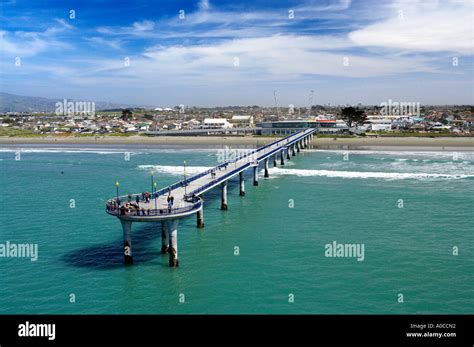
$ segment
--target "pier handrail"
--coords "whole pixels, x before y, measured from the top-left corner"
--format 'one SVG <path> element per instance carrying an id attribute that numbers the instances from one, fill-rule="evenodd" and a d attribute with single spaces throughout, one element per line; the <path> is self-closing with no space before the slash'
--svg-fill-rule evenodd
<path id="1" fill-rule="evenodd" d="M 233 170 L 217 179 L 210 182 L 202 186 L 187 194 L 186 197 L 190 196 L 197 195 L 208 188 L 219 183 L 219 182 L 223 181 L 237 173 L 247 168 L 252 164 L 250 163 L 246 163 L 246 164 L 238 168 Z"/>
<path id="2" fill-rule="evenodd" d="M 210 182 L 194 190 L 186 195 L 185 198 L 200 194 L 204 190 L 226 180 L 228 178 L 248 168 L 252 164 L 249 162 L 244 165 L 238 168 L 233 170 L 217 179 Z M 277 142 L 274 142 L 270 144 L 263 146 L 258 149 L 244 155 L 231 161 L 229 161 L 216 167 L 224 166 L 230 163 L 235 162 L 250 155 L 260 151 L 288 138 L 296 134 L 293 134 L 284 138 Z M 269 152 L 262 155 L 255 160 L 260 161 L 263 157 L 267 156 L 271 156 L 272 154 L 281 150 L 281 146 Z M 288 144 L 291 144 L 299 139 L 305 135 L 304 134 L 289 142 Z M 208 170 L 204 173 L 206 174 L 210 173 L 215 168 Z M 305 132 L 303 130 L 299 132 Z M 202 177 L 203 175 L 199 176 Z"/>
<path id="3" fill-rule="evenodd" d="M 295 135 L 295 134 L 305 132 L 305 130 L 300 130 L 299 132 L 289 135 L 286 137 L 279 140 L 255 149 L 252 151 L 236 158 L 232 160 L 227 161 L 214 167 L 203 172 L 190 177 L 185 180 L 181 180 L 174 184 L 168 187 L 162 189 L 158 191 L 159 195 L 166 193 L 169 189 L 173 190 L 182 186 L 186 183 L 186 185 L 210 173 L 216 169 L 222 168 L 230 164 L 261 151 L 267 148 L 285 140 Z M 299 139 L 303 135 L 290 142 L 291 143 Z"/>
<path id="4" fill-rule="evenodd" d="M 145 209 L 141 208 L 137 209 L 133 208 L 131 212 L 127 211 L 127 212 L 123 214 L 121 213 L 126 209 L 128 210 L 132 208 L 126 208 L 125 204 L 117 205 L 116 206 L 112 204 L 113 199 L 109 200 L 106 206 L 106 212 L 113 215 L 136 216 L 144 217 L 151 216 L 156 216 L 169 215 L 186 212 L 200 208 L 202 204 L 202 200 L 197 197 L 197 199 L 193 201 L 193 204 L 188 206 L 182 207 L 171 208 Z M 139 213 L 141 212 L 146 214 Z"/>
<path id="5" fill-rule="evenodd" d="M 233 159 L 225 162 L 198 174 L 177 182 L 169 186 L 156 191 L 160 197 L 169 192 L 188 184 L 214 171 L 214 170 L 224 168 L 231 164 L 243 159 L 254 155 L 274 145 L 285 141 L 299 133 L 302 134 L 288 142 L 285 142 L 285 147 L 287 147 L 306 135 L 306 130 L 300 130 L 281 139 L 258 148 Z M 193 196 L 197 195 L 208 188 L 217 184 L 245 169 L 252 165 L 252 162 L 248 162 L 244 165 L 230 171 L 221 177 L 206 184 L 185 195 L 184 199 L 190 203 L 189 199 L 193 199 Z M 268 157 L 284 148 L 279 146 L 270 152 L 262 154 L 252 161 L 261 161 L 263 157 Z M 144 201 L 143 194 L 130 194 L 130 202 L 135 202 L 138 195 L 140 201 Z M 122 203 L 129 201 L 129 195 L 123 195 L 118 197 Z M 116 203 L 117 197 L 107 200 L 107 210 L 111 206 L 114 201 Z M 150 193 L 150 199 L 153 199 L 152 193 Z M 314 130 L 310 132 L 311 134 Z"/>

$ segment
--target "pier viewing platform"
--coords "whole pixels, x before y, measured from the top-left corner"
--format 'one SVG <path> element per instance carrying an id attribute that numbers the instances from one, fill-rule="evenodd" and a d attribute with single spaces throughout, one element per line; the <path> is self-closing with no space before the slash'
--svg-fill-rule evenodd
<path id="1" fill-rule="evenodd" d="M 196 175 L 188 177 L 174 184 L 151 193 L 119 196 L 108 200 L 106 204 L 106 213 L 119 218 L 122 224 L 124 236 L 124 257 L 126 265 L 133 263 L 132 253 L 131 232 L 132 222 L 160 222 L 162 235 L 162 252 L 170 254 L 170 266 L 178 266 L 177 239 L 177 231 L 179 219 L 197 213 L 197 228 L 204 228 L 203 201 L 199 196 L 218 186 L 221 188 L 221 210 L 227 210 L 227 181 L 239 174 L 240 186 L 240 196 L 245 196 L 245 181 L 244 172 L 249 169 L 253 169 L 253 185 L 258 186 L 258 169 L 260 162 L 264 164 L 264 177 L 269 177 L 269 165 L 271 161 L 273 166 L 282 165 L 293 156 L 309 145 L 309 141 L 313 138 L 315 129 L 306 129 L 258 148 L 252 151 Z"/>

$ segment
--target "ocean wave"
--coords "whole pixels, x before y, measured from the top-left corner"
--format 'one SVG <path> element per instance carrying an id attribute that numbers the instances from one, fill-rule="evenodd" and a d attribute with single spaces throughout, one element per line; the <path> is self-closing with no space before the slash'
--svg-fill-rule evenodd
<path id="1" fill-rule="evenodd" d="M 9 153 L 13 152 L 30 153 L 68 153 L 113 154 L 119 154 L 130 153 L 130 155 L 145 154 L 155 153 L 164 154 L 200 153 L 206 153 L 210 156 L 218 156 L 222 149 L 198 148 L 182 148 L 178 149 L 164 148 L 116 148 L 118 147 L 110 148 L 97 148 L 57 147 L 18 147 L 11 146 L 0 148 L 0 153 L 3 152 Z"/>
<path id="2" fill-rule="evenodd" d="M 99 149 L 62 148 L 61 148 L 0 148 L 0 152 L 11 152 L 16 153 L 14 152 L 27 153 L 68 153 L 91 154 L 121 154 L 128 153 L 132 155 L 140 154 L 140 152 L 136 152 L 124 150 L 113 149 L 109 150 Z"/>
<path id="3" fill-rule="evenodd" d="M 459 160 L 468 159 L 474 159 L 474 151 L 457 151 L 453 150 L 447 151 L 407 151 L 403 150 L 399 151 L 369 150 L 357 150 L 331 149 L 306 149 L 305 152 L 322 153 L 333 153 L 341 155 L 345 153 L 361 155 L 383 155 L 399 157 L 417 157 L 440 158 L 440 157 L 447 158 L 453 158 L 455 152 Z"/>
<path id="4" fill-rule="evenodd" d="M 368 179 L 372 178 L 390 180 L 416 179 L 420 180 L 433 179 L 462 179 L 474 177 L 474 175 L 456 174 L 421 173 L 416 173 L 410 172 L 406 173 L 388 172 L 369 172 L 347 171 L 319 170 L 291 169 L 271 168 L 270 171 L 272 175 L 292 175 L 304 177 L 314 177 L 318 176 L 322 177 L 343 178 L 355 178 Z"/>

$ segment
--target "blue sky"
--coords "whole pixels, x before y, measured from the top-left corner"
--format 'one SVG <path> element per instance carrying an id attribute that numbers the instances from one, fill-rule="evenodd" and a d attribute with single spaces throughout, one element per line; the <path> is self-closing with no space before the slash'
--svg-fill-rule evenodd
<path id="1" fill-rule="evenodd" d="M 388 100 L 434 104 L 468 104 L 474 100 L 473 82 L 474 0 L 373 0 L 228 1 L 206 0 L 108 1 L 42 1 L 0 0 L 0 87 L 2 91 L 23 95 L 142 104 L 166 107 L 181 104 L 194 106 L 243 105 L 273 105 L 273 94 L 276 89 L 279 105 L 308 105 L 310 90 L 314 91 L 313 104 L 379 104 Z M 76 18 L 71 18 L 72 9 Z"/>

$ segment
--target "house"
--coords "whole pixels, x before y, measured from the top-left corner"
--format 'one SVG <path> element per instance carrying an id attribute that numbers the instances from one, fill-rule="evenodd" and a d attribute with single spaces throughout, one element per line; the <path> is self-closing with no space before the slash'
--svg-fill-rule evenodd
<path id="1" fill-rule="evenodd" d="M 172 122 L 174 123 L 168 124 L 168 130 L 181 130 L 182 126 L 182 124 L 180 123 L 176 123 Z"/>
<path id="2" fill-rule="evenodd" d="M 201 123 L 201 122 L 195 119 L 191 119 L 188 123 L 188 127 L 191 129 L 196 129 L 200 127 Z"/>
<path id="3" fill-rule="evenodd" d="M 466 127 L 470 127 L 474 126 L 474 118 L 467 118 L 466 120 L 465 118 L 464 125 Z"/>

